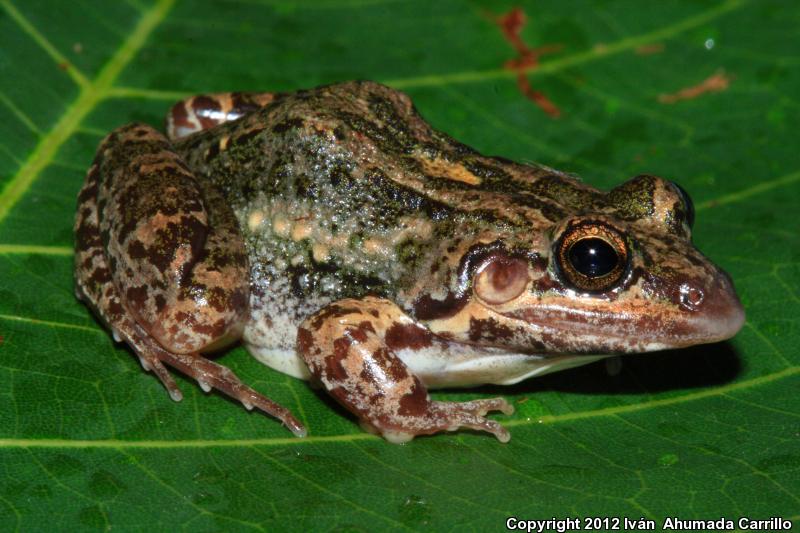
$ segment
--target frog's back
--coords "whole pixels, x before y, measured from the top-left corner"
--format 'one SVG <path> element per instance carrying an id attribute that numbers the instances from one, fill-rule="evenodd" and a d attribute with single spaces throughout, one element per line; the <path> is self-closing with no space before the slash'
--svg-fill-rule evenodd
<path id="1" fill-rule="evenodd" d="M 215 182 L 235 208 L 251 247 L 255 269 L 262 268 L 275 277 L 280 270 L 297 298 L 321 297 L 326 300 L 375 294 L 395 298 L 430 270 L 430 259 L 448 247 L 453 248 L 453 237 L 498 232 L 531 234 L 561 218 L 575 206 L 564 206 L 553 191 L 561 188 L 570 202 L 591 204 L 597 192 L 556 171 L 484 156 L 433 129 L 418 115 L 407 95 L 373 82 L 351 82 L 283 95 L 257 113 L 188 138 L 178 146 L 194 170 Z"/>

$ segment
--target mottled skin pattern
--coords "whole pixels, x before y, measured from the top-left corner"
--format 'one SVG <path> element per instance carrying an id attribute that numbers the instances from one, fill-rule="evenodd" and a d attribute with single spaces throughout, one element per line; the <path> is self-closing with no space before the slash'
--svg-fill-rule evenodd
<path id="1" fill-rule="evenodd" d="M 425 385 L 463 386 L 481 383 L 512 383 L 526 377 L 594 360 L 589 354 L 635 353 L 716 341 L 730 337 L 742 326 L 743 312 L 728 276 L 691 245 L 692 205 L 682 189 L 655 176 L 638 176 L 605 193 L 552 169 L 484 156 L 433 129 L 419 116 L 406 95 L 373 82 L 352 82 L 288 94 L 230 93 L 194 97 L 175 105 L 166 122 L 172 144 L 147 126 L 133 125 L 116 130 L 102 143 L 80 196 L 76 232 L 76 276 L 79 295 L 156 371 L 169 390 L 176 391 L 161 361 L 235 397 L 241 385 L 227 374 L 212 383 L 196 369 L 211 363 L 198 354 L 240 337 L 257 358 L 285 372 L 318 381 L 368 428 L 393 441 L 460 427 L 491 432 L 503 442 L 509 433 L 484 415 L 491 410 L 512 411 L 503 399 L 458 403 L 431 401 Z M 575 266 L 577 243 L 599 242 L 609 251 L 613 267 L 599 273 Z M 304 430 L 290 415 L 248 388 L 298 435 Z"/>
<path id="2" fill-rule="evenodd" d="M 411 344 L 421 347 L 433 343 L 433 337 L 428 330 L 411 319 L 392 303 L 380 298 L 366 297 L 359 300 L 345 299 L 329 305 L 305 321 L 298 331 L 297 348 L 304 357 L 312 373 L 335 398 L 352 413 L 369 413 L 362 417 L 362 425 L 368 430 L 378 432 L 391 441 L 402 442 L 419 435 L 457 429 L 462 427 L 490 432 L 503 442 L 510 440 L 508 432 L 497 423 L 484 417 L 487 412 L 498 410 L 510 415 L 514 409 L 501 398 L 460 403 L 437 402 L 431 400 L 423 383 L 394 352 Z"/>
<path id="3" fill-rule="evenodd" d="M 216 388 L 239 400 L 249 409 L 256 407 L 278 418 L 297 435 L 305 435 L 305 429 L 288 411 L 243 384 L 226 368 L 198 355 L 201 350 L 208 351 L 234 340 L 241 334 L 248 296 L 248 263 L 238 226 L 230 210 L 218 194 L 198 183 L 172 150 L 165 137 L 148 126 L 133 124 L 114 131 L 102 142 L 79 196 L 75 226 L 76 240 L 76 292 L 112 330 L 116 338 L 126 341 L 139 356 L 143 367 L 156 373 L 175 400 L 181 400 L 181 393 L 162 363 L 166 363 L 197 379 L 202 389 Z"/>

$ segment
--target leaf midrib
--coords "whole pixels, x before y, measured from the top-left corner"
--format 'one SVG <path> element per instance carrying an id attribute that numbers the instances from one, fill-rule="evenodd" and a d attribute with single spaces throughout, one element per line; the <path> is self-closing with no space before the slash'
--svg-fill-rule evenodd
<path id="1" fill-rule="evenodd" d="M 372 440 L 379 441 L 379 437 L 366 433 L 355 433 L 351 434 L 327 436 L 311 436 L 300 439 L 293 437 L 246 439 L 133 440 L 129 441 L 114 439 L 28 439 L 10 438 L 0 439 L 0 449 L 39 448 L 74 449 L 96 448 L 107 449 L 170 449 L 193 448 L 226 448 L 272 446 L 330 443 L 346 443 L 356 441 Z M 800 367 L 794 366 L 770 374 L 722 386 L 673 397 L 651 400 L 634 404 L 556 415 L 547 415 L 534 419 L 526 419 L 514 420 L 504 423 L 504 427 L 518 427 L 555 424 L 572 421 L 615 416 L 715 397 L 723 397 L 732 392 L 745 390 L 793 377 L 800 374 Z"/>

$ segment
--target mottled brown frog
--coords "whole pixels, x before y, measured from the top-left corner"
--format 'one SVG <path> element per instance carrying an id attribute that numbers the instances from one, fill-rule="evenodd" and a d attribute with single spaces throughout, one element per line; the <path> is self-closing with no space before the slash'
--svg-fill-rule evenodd
<path id="1" fill-rule="evenodd" d="M 720 341 L 736 334 L 745 317 L 729 277 L 692 246 L 693 204 L 681 187 L 655 176 L 641 175 L 603 193 L 560 171 L 483 155 L 429 126 L 403 93 L 373 82 L 350 82 L 291 93 L 232 93 L 198 96 L 175 105 L 168 117 L 168 138 L 147 125 L 133 124 L 117 129 L 102 141 L 77 201 L 75 271 L 77 293 L 114 334 L 134 350 L 146 370 L 153 370 L 176 401 L 182 397 L 165 364 L 193 377 L 206 392 L 213 388 L 276 417 L 299 437 L 307 432 L 289 411 L 242 383 L 231 371 L 202 355 L 241 339 L 254 357 L 277 370 L 319 383 L 367 428 L 396 443 L 421 435 L 466 428 L 490 432 L 505 443 L 509 432 L 485 415 L 492 410 L 511 414 L 512 406 L 500 398 L 456 403 L 431 400 L 428 388 L 510 383 L 614 354 L 638 353 Z"/>

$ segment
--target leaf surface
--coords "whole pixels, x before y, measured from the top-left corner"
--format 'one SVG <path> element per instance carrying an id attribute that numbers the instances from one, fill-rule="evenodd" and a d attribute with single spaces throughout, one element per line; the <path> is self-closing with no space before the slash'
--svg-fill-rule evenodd
<path id="1" fill-rule="evenodd" d="M 496 17 L 513 9 L 511 3 L 457 1 L 325 0 L 299 3 L 279 0 L 129 0 L 125 2 L 0 0 L 0 327 L 0 525 L 15 530 L 61 529 L 246 530 L 501 529 L 510 515 L 525 519 L 596 516 L 704 519 L 781 516 L 797 522 L 800 517 L 800 223 L 800 172 L 796 128 L 800 122 L 799 7 L 787 2 L 753 1 L 565 4 L 554 0 L 522 3 L 527 22 L 519 36 L 527 46 L 556 45 L 525 72 L 524 79 L 561 111 L 557 120 L 524 95 L 508 62 L 519 55 L 498 25 Z M 246 381 L 298 414 L 312 435 L 299 441 L 275 423 L 179 377 L 185 400 L 175 404 L 125 349 L 118 346 L 73 296 L 71 246 L 75 198 L 98 142 L 109 130 L 134 120 L 158 125 L 172 101 L 189 94 L 225 90 L 290 90 L 350 79 L 376 79 L 407 91 L 430 123 L 482 151 L 571 171 L 605 189 L 641 172 L 673 178 L 691 192 L 697 206 L 695 244 L 733 276 L 749 317 L 743 331 L 728 343 L 624 359 L 622 374 L 611 378 L 600 363 L 507 387 L 436 393 L 437 398 L 464 399 L 502 394 L 514 402 L 518 413 L 504 420 L 514 435 L 508 446 L 473 433 L 442 435 L 395 447 L 364 433 L 328 399 L 301 382 L 261 366 L 238 347 L 222 360 Z M 704 92 L 703 81 L 726 81 Z"/>

